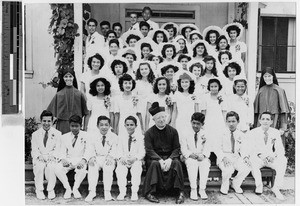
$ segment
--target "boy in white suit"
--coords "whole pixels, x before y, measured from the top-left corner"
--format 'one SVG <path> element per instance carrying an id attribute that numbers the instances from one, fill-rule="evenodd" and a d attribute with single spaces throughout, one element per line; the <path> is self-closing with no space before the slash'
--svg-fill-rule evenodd
<path id="1" fill-rule="evenodd" d="M 73 188 L 73 194 L 75 198 L 81 198 L 81 195 L 78 189 L 81 183 L 85 177 L 87 172 L 86 169 L 86 162 L 82 159 L 86 149 L 86 143 L 88 136 L 86 132 L 80 130 L 82 123 L 82 118 L 78 115 L 73 115 L 69 118 L 70 128 L 71 132 L 64 134 L 61 139 L 61 146 L 59 158 L 62 160 L 56 165 L 55 172 L 56 175 L 63 185 L 66 190 L 64 197 L 66 199 L 71 198 L 72 191 L 70 185 L 68 181 L 67 174 L 70 170 L 75 170 L 75 180 Z"/>
<path id="2" fill-rule="evenodd" d="M 54 189 L 56 182 L 56 178 L 54 170 L 57 159 L 59 147 L 59 143 L 61 135 L 61 132 L 52 127 L 53 121 L 53 114 L 49 111 L 44 110 L 41 114 L 40 117 L 42 127 L 40 128 L 32 134 L 32 138 L 31 142 L 32 146 L 32 150 L 31 152 L 33 164 L 33 169 L 36 192 L 37 199 L 45 199 L 43 183 L 44 177 L 44 173 L 48 183 L 47 187 L 48 195 L 48 199 L 55 199 L 55 194 Z"/>
<path id="3" fill-rule="evenodd" d="M 84 155 L 84 159 L 88 162 L 88 175 L 89 193 L 85 200 L 85 201 L 89 202 L 93 200 L 96 195 L 96 188 L 98 180 L 99 174 L 99 170 L 103 169 L 104 197 L 106 201 L 112 200 L 111 191 L 111 187 L 113 179 L 113 172 L 115 168 L 116 149 L 118 141 L 118 136 L 110 130 L 110 119 L 105 116 L 99 116 L 97 120 L 97 125 L 100 131 L 91 135 L 87 142 L 87 149 Z"/>
<path id="4" fill-rule="evenodd" d="M 199 194 L 202 199 L 208 199 L 207 195 L 205 191 L 209 172 L 210 164 L 209 156 L 211 151 L 210 141 L 206 139 L 206 134 L 203 128 L 205 117 L 203 113 L 195 112 L 191 118 L 191 128 L 188 128 L 180 134 L 180 139 L 181 151 L 183 156 L 183 160 L 185 163 L 187 168 L 190 185 L 191 189 L 190 198 L 193 200 L 198 200 L 197 187 L 197 181 L 198 171 L 200 176 L 199 185 Z"/>
<path id="5" fill-rule="evenodd" d="M 252 169 L 252 174 L 255 180 L 256 187 L 255 194 L 261 194 L 263 190 L 263 186 L 261 174 L 260 169 L 265 166 L 275 169 L 276 173 L 275 181 L 272 190 L 278 199 L 283 200 L 284 198 L 279 189 L 283 186 L 284 176 L 286 169 L 287 164 L 287 160 L 285 156 L 285 152 L 280 134 L 280 131 L 274 128 L 270 127 L 273 122 L 273 118 L 271 112 L 263 112 L 260 116 L 259 121 L 261 126 L 254 129 L 249 132 L 248 137 L 251 142 L 248 144 L 251 145 L 250 158 Z"/>
<path id="6" fill-rule="evenodd" d="M 245 142 L 245 137 L 244 133 L 237 129 L 239 121 L 239 116 L 235 111 L 231 111 L 227 113 L 226 118 L 227 129 L 224 133 L 221 140 L 220 144 L 220 148 L 217 153 L 217 163 L 222 172 L 222 182 L 220 192 L 225 195 L 228 194 L 230 179 L 235 170 L 238 171 L 237 175 L 233 178 L 231 186 L 235 191 L 235 192 L 240 194 L 244 192 L 243 191 L 240 186 L 251 170 L 249 162 L 248 156 L 245 155 L 245 148 L 244 150 Z"/>
<path id="7" fill-rule="evenodd" d="M 132 116 L 128 116 L 125 120 L 125 127 L 127 130 L 127 132 L 119 135 L 119 139 L 117 153 L 117 163 L 116 172 L 118 183 L 120 193 L 117 198 L 119 200 L 124 200 L 126 193 L 126 188 L 127 180 L 126 178 L 128 169 L 130 169 L 131 174 L 132 192 L 131 200 L 135 201 L 138 200 L 138 192 L 141 180 L 142 166 L 142 161 L 145 155 L 144 140 L 144 136 L 135 132 L 137 125 L 137 119 Z"/>

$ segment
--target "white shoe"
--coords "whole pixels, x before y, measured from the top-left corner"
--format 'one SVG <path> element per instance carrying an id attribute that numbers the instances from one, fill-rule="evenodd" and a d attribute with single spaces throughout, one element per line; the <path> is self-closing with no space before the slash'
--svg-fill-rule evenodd
<path id="1" fill-rule="evenodd" d="M 199 190 L 199 194 L 202 200 L 203 199 L 207 199 L 208 197 L 205 191 L 206 190 L 200 189 Z"/>
<path id="2" fill-rule="evenodd" d="M 82 197 L 78 189 L 74 189 L 73 187 L 73 192 L 74 198 L 78 199 Z"/>
<path id="3" fill-rule="evenodd" d="M 131 199 L 133 201 L 137 201 L 138 199 L 138 193 L 136 192 L 132 192 Z"/>
<path id="4" fill-rule="evenodd" d="M 85 199 L 86 202 L 90 202 L 93 201 L 93 198 L 96 197 L 96 192 L 94 191 L 90 191 L 88 195 Z"/>
<path id="5" fill-rule="evenodd" d="M 198 198 L 197 189 L 191 189 L 190 195 L 190 199 L 194 200 L 198 200 Z"/>
<path id="6" fill-rule="evenodd" d="M 238 194 L 242 194 L 243 193 L 243 189 L 242 191 L 241 187 L 239 187 L 232 183 L 231 186 L 233 188 L 235 192 L 236 193 Z"/>
<path id="7" fill-rule="evenodd" d="M 228 190 L 226 190 L 221 184 L 220 192 L 225 195 L 229 194 L 228 193 Z"/>
<path id="8" fill-rule="evenodd" d="M 71 197 L 72 192 L 71 188 L 70 188 L 66 189 L 64 196 L 64 199 L 70 199 Z"/>
<path id="9" fill-rule="evenodd" d="M 104 197 L 105 201 L 108 201 L 113 200 L 112 195 L 111 197 L 111 192 L 109 191 L 104 191 Z M 125 195 L 124 194 L 124 196 L 125 196 Z"/>
<path id="10" fill-rule="evenodd" d="M 45 198 L 44 192 L 42 190 L 40 191 L 41 190 L 36 190 L 36 195 L 37 199 L 44 200 Z"/>
<path id="11" fill-rule="evenodd" d="M 275 195 L 277 199 L 282 200 L 284 200 L 285 199 L 281 192 L 280 192 L 278 188 L 274 188 L 273 186 L 272 190 Z"/>
<path id="12" fill-rule="evenodd" d="M 257 187 L 256 186 L 255 193 L 259 195 L 262 194 L 263 190 L 263 186 L 262 185 Z"/>
<path id="13" fill-rule="evenodd" d="M 53 199 L 56 197 L 54 190 L 50 191 L 48 191 L 48 199 L 52 200 Z"/>
<path id="14" fill-rule="evenodd" d="M 121 192 L 117 197 L 117 200 L 124 200 L 126 193 Z"/>

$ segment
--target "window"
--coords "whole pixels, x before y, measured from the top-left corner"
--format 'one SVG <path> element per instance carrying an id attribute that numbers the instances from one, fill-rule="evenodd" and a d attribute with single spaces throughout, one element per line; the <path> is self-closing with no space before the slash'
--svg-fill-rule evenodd
<path id="1" fill-rule="evenodd" d="M 179 19 L 183 18 L 188 19 L 195 19 L 195 11 L 178 11 L 172 10 L 174 11 L 168 10 L 153 10 L 153 13 L 152 18 L 164 18 Z M 142 13 L 140 9 L 126 9 L 126 17 L 130 17 L 130 13 L 134 12 L 139 14 L 138 15 L 138 16 L 142 16 Z"/>
<path id="2" fill-rule="evenodd" d="M 262 17 L 260 24 L 259 48 L 259 52 L 258 71 L 261 71 L 261 69 L 266 67 L 270 67 L 274 68 L 277 73 L 294 73 L 296 68 L 296 18 L 280 17 Z"/>

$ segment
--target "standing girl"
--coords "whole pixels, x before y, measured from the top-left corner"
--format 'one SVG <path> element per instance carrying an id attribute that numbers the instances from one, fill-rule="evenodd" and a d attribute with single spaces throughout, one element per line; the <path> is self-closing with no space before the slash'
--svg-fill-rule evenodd
<path id="1" fill-rule="evenodd" d="M 195 75 L 196 78 L 195 83 L 195 92 L 194 92 L 196 96 L 200 99 L 201 99 L 201 96 L 204 95 L 205 91 L 206 91 L 201 85 L 201 75 L 203 74 L 205 66 L 205 63 L 201 61 L 202 62 L 192 61 L 188 63 L 188 67 L 190 72 Z"/>
<path id="2" fill-rule="evenodd" d="M 208 51 L 207 48 L 209 47 L 208 43 L 204 40 L 198 40 L 194 42 L 193 43 L 191 47 L 193 52 L 193 59 L 197 61 L 203 61 L 204 58 L 208 55 Z"/>
<path id="3" fill-rule="evenodd" d="M 200 84 L 203 90 L 205 90 L 205 94 L 206 93 L 208 92 L 207 88 L 208 84 L 208 81 L 213 78 L 217 78 L 218 76 L 216 66 L 216 61 L 214 57 L 212 56 L 206 56 L 204 59 L 205 64 L 205 68 L 201 76 L 202 76 L 200 80 Z"/>
<path id="4" fill-rule="evenodd" d="M 206 27 L 203 31 L 203 35 L 205 40 L 209 43 L 211 52 L 216 50 L 216 47 L 217 43 L 216 45 L 217 40 L 219 37 L 219 36 L 223 34 L 223 32 L 221 28 L 217 26 L 210 26 Z"/>
<path id="5" fill-rule="evenodd" d="M 225 77 L 222 82 L 223 84 L 223 92 L 227 97 L 233 94 L 233 91 L 234 77 L 240 74 L 241 72 L 241 66 L 236 62 L 232 61 L 225 63 L 227 64 L 225 67 L 223 71 L 223 73 Z"/>

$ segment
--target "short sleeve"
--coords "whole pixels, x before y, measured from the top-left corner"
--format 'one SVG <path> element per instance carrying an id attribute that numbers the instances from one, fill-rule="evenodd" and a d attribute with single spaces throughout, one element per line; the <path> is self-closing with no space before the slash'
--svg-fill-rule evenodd
<path id="1" fill-rule="evenodd" d="M 240 52 L 242 53 L 247 52 L 247 47 L 245 43 L 244 42 L 240 42 Z"/>

